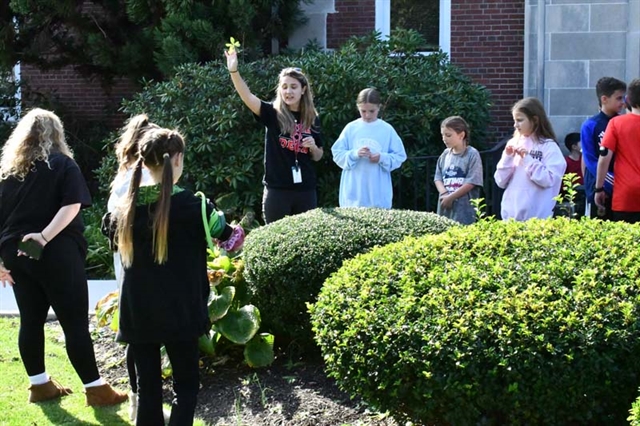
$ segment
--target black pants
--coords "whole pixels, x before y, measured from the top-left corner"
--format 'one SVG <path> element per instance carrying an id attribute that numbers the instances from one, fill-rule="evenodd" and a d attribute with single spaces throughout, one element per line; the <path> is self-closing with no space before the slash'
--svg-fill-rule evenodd
<path id="1" fill-rule="evenodd" d="M 303 191 L 299 191 L 269 188 L 265 187 L 263 194 L 263 212 L 265 223 L 271 223 L 290 215 L 300 214 L 313 209 L 317 207 L 317 195 L 315 190 Z"/>
<path id="2" fill-rule="evenodd" d="M 613 211 L 613 220 L 616 221 L 620 221 L 629 223 L 634 224 L 640 222 L 640 212 L 625 212 Z"/>
<path id="3" fill-rule="evenodd" d="M 28 375 L 32 376 L 45 372 L 45 339 L 44 328 L 49 308 L 52 307 L 64 332 L 66 351 L 75 370 L 84 384 L 97 380 L 99 376 L 89 329 L 88 304 L 88 291 L 85 270 L 85 252 L 71 236 L 59 235 L 46 245 L 41 258 L 37 261 L 24 256 L 17 256 L 17 240 L 8 241 L 3 246 L 1 255 L 6 267 L 10 270 L 15 282 L 13 289 L 20 314 L 19 349 L 22 360 Z"/>
<path id="4" fill-rule="evenodd" d="M 174 395 L 169 426 L 192 426 L 199 388 L 199 363 L 198 340 L 194 339 L 189 341 L 167 342 L 164 345 L 170 360 L 173 371 L 173 383 Z M 164 424 L 162 408 L 162 388 L 160 343 L 131 343 L 128 350 L 133 353 L 137 374 L 139 404 L 136 423 L 137 426 L 155 426 Z"/>
<path id="5" fill-rule="evenodd" d="M 127 371 L 129 378 L 129 382 L 132 392 L 137 394 L 137 376 L 134 357 L 129 345 L 127 345 L 125 349 L 125 355 Z"/>

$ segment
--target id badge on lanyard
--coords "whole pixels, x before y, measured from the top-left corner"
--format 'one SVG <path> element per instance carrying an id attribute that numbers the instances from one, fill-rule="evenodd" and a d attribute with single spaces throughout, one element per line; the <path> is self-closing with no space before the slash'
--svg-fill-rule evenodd
<path id="1" fill-rule="evenodd" d="M 297 159 L 296 160 L 295 165 L 291 167 L 293 180 L 293 183 L 297 184 L 298 183 L 302 183 L 302 180 L 301 169 L 299 166 Z"/>
<path id="2" fill-rule="evenodd" d="M 295 150 L 295 165 L 291 167 L 293 180 L 294 184 L 302 183 L 302 178 L 301 169 L 299 165 L 297 157 L 301 147 L 302 134 L 299 127 L 298 121 L 296 119 L 295 124 L 295 130 L 297 138 L 293 137 L 296 141 Z"/>

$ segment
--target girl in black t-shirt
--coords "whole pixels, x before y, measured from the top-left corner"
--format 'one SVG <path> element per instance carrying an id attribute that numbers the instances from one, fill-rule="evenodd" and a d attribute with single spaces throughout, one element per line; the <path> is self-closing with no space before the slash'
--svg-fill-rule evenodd
<path id="1" fill-rule="evenodd" d="M 172 404 L 170 424 L 192 425 L 199 387 L 199 361 L 198 338 L 210 330 L 207 305 L 210 288 L 207 273 L 207 249 L 201 199 L 189 191 L 175 185 L 182 173 L 185 146 L 183 138 L 178 132 L 166 129 L 148 129 L 139 141 L 139 157 L 132 166 L 133 171 L 129 191 L 122 203 L 117 206 L 106 229 L 115 229 L 115 239 L 124 267 L 124 276 L 119 303 L 119 325 L 117 340 L 128 343 L 135 362 L 139 398 L 136 425 L 163 425 L 161 361 L 160 348 L 164 345 L 173 369 L 175 399 Z M 208 228 L 211 236 L 225 242 L 218 244 L 228 251 L 237 251 L 245 238 L 241 227 L 227 225 L 223 214 L 215 210 L 210 202 L 205 205 Z M 140 186 L 143 164 L 147 169 L 154 184 L 147 186 Z"/>
<path id="2" fill-rule="evenodd" d="M 19 351 L 31 384 L 29 402 L 38 402 L 57 398 L 69 394 L 71 390 L 59 384 L 48 375 L 45 368 L 45 350 L 44 327 L 49 308 L 52 307 L 64 331 L 66 351 L 73 366 L 85 386 L 87 405 L 94 406 L 119 404 L 128 398 L 126 394 L 112 389 L 99 375 L 88 324 L 88 290 L 84 267 L 87 247 L 80 209 L 91 204 L 88 188 L 65 140 L 62 123 L 54 113 L 41 109 L 33 109 L 22 118 L 4 146 L 0 160 L 0 258 L 0 281 L 12 285 L 20 314 Z"/>
<path id="3" fill-rule="evenodd" d="M 323 152 L 318 115 L 313 103 L 312 89 L 307 77 L 299 68 L 286 68 L 281 71 L 275 99 L 272 104 L 262 101 L 252 93 L 238 71 L 237 52 L 233 51 L 225 51 L 228 69 L 235 88 L 244 103 L 266 127 L 264 162 L 265 166 L 263 204 L 264 222 L 269 223 L 290 215 L 299 214 L 317 207 L 316 182 L 316 173 L 313 164 L 322 158 Z"/>

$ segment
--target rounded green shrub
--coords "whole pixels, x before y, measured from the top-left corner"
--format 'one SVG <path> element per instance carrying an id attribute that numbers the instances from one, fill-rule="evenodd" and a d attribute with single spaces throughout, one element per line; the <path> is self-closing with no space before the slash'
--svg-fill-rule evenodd
<path id="1" fill-rule="evenodd" d="M 314 342 L 306 304 L 315 301 L 325 279 L 332 273 L 338 270 L 344 261 L 377 245 L 383 245 L 400 240 L 408 235 L 437 234 L 457 225 L 453 221 L 431 213 L 411 211 L 375 209 L 369 208 L 323 208 L 288 217 L 252 231 L 246 238 L 244 246 L 245 276 L 252 293 L 252 302 L 260 308 L 264 328 L 283 341 L 295 340 L 303 350 L 317 349 Z"/>
<path id="2" fill-rule="evenodd" d="M 553 220 L 532 220 L 524 223 L 484 221 L 469 227 L 454 228 L 440 235 L 411 238 L 374 250 L 349 261 L 325 283 L 316 303 L 310 307 L 311 321 L 328 370 L 341 387 L 401 419 L 421 424 L 623 424 L 638 390 L 640 366 L 640 250 L 636 247 L 640 238 L 639 226 L 593 220 L 573 221 L 561 218 Z"/>

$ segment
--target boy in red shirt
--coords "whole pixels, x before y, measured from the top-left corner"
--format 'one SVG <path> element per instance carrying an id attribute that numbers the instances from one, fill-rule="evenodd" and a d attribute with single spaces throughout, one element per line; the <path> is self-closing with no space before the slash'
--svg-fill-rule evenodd
<path id="1" fill-rule="evenodd" d="M 583 185 L 582 158 L 580 138 L 580 133 L 576 132 L 566 134 L 564 141 L 566 147 L 569 152 L 569 155 L 564 157 L 567 163 L 565 174 L 572 173 L 576 174 L 578 177 L 576 184 Z"/>
<path id="2" fill-rule="evenodd" d="M 614 152 L 616 157 L 614 165 L 615 189 L 612 202 L 613 220 L 633 223 L 640 222 L 640 85 L 640 78 L 636 78 L 629 85 L 627 89 L 627 102 L 631 107 L 632 112 L 612 118 L 607 127 L 602 143 L 598 163 L 595 190 L 595 201 L 598 206 L 603 207 L 605 202 L 605 195 L 603 187 L 605 177 Z"/>

